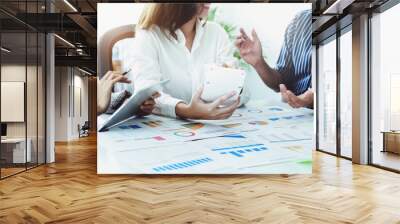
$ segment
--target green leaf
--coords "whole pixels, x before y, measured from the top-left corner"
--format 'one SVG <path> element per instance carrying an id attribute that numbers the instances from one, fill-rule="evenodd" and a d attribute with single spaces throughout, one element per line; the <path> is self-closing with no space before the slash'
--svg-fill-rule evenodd
<path id="1" fill-rule="evenodd" d="M 215 21 L 216 14 L 217 8 L 217 7 L 213 8 L 209 11 L 209 13 L 207 19 L 209 21 Z"/>

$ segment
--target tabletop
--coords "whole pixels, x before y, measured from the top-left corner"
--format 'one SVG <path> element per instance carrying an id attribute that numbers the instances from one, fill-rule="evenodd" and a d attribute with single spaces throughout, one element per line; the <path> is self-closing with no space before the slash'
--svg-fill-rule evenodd
<path id="1" fill-rule="evenodd" d="M 98 174 L 237 174 L 292 173 L 312 173 L 312 150 L 314 146 L 314 123 L 313 111 L 308 109 L 293 109 L 282 103 L 271 103 L 258 101 L 249 103 L 244 107 L 238 108 L 230 119 L 213 121 L 197 120 L 182 120 L 154 115 L 141 118 L 133 118 L 105 132 L 98 132 Z M 103 122 L 109 115 L 103 115 L 98 118 L 99 122 Z"/>

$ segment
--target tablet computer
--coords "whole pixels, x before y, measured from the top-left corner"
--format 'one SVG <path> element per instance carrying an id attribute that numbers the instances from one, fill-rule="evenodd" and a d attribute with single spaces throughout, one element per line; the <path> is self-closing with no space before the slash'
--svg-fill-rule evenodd
<path id="1" fill-rule="evenodd" d="M 211 102 L 224 95 L 234 91 L 236 94 L 224 103 L 229 105 L 235 101 L 239 96 L 243 88 L 246 75 L 245 70 L 224 67 L 215 65 L 205 65 L 204 69 L 203 78 L 203 82 L 204 90 L 200 98 L 206 102 Z"/>
<path id="2" fill-rule="evenodd" d="M 163 85 L 170 80 L 165 80 L 150 85 L 146 87 L 139 90 L 135 93 L 118 109 L 98 128 L 99 132 L 105 131 L 112 127 L 113 127 L 124 121 L 133 117 L 139 112 L 140 106 L 143 102 L 149 98 L 155 93 L 161 90 Z"/>

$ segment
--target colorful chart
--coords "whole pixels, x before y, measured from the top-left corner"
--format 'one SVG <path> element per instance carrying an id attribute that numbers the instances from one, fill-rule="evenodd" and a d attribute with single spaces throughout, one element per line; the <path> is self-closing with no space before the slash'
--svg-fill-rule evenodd
<path id="1" fill-rule="evenodd" d="M 271 117 L 267 119 L 271 121 L 276 121 L 281 119 L 288 120 L 303 118 L 306 116 L 304 115 L 296 115 L 294 116 L 289 116 L 275 117 Z"/>
<path id="2" fill-rule="evenodd" d="M 154 139 L 158 141 L 160 141 L 167 140 L 161 136 L 154 136 L 156 137 L 151 137 Z"/>
<path id="3" fill-rule="evenodd" d="M 252 121 L 250 122 L 249 123 L 249 124 L 254 125 L 266 125 L 269 123 L 266 121 Z"/>
<path id="4" fill-rule="evenodd" d="M 273 117 L 268 119 L 268 120 L 272 121 L 276 121 L 280 119 L 279 117 Z"/>
<path id="5" fill-rule="evenodd" d="M 227 128 L 232 128 L 237 127 L 243 124 L 241 123 L 234 123 L 230 124 L 227 124 L 221 125 L 222 127 Z"/>
<path id="6" fill-rule="evenodd" d="M 251 113 L 262 113 L 263 111 L 259 109 L 249 109 L 248 112 Z"/>
<path id="7" fill-rule="evenodd" d="M 183 124 L 182 126 L 193 130 L 197 130 L 205 126 L 203 125 L 205 124 L 197 122 L 195 123 L 191 123 Z"/>
<path id="8" fill-rule="evenodd" d="M 234 112 L 236 113 L 232 114 L 231 118 L 232 117 L 234 118 L 237 117 L 242 117 L 242 114 Z"/>
<path id="9" fill-rule="evenodd" d="M 263 136 L 263 138 L 264 138 L 272 143 L 276 143 L 291 142 L 307 140 L 312 140 L 311 136 L 310 138 L 309 138 L 293 136 L 287 133 L 278 133 L 274 134 L 270 134 L 267 136 Z"/>
<path id="10" fill-rule="evenodd" d="M 199 159 L 186 161 L 182 162 L 169 164 L 156 167 L 151 170 L 158 172 L 169 171 L 170 171 L 182 169 L 200 165 L 206 163 L 213 161 L 211 158 L 206 157 L 206 158 Z"/>
<path id="11" fill-rule="evenodd" d="M 144 124 L 148 126 L 153 128 L 161 126 L 162 122 L 161 120 L 153 120 L 155 121 L 151 120 L 153 121 L 147 121 L 141 122 Z"/>
<path id="12" fill-rule="evenodd" d="M 212 151 L 216 151 L 223 155 L 232 155 L 236 157 L 243 157 L 247 154 L 264 151 L 268 149 L 268 148 L 263 145 L 265 144 L 251 144 L 249 145 L 244 145 L 236 146 L 221 148 L 212 149 Z"/>
<path id="13" fill-rule="evenodd" d="M 238 134 L 230 134 L 228 135 L 224 135 L 220 137 L 229 138 L 247 138 L 245 136 Z"/>
<path id="14" fill-rule="evenodd" d="M 298 152 L 302 152 L 303 151 L 303 147 L 300 145 L 294 145 L 292 146 L 288 146 L 284 148 L 291 150 L 292 151 Z"/>
<path id="15" fill-rule="evenodd" d="M 118 127 L 121 129 L 137 129 L 142 128 L 140 126 L 136 125 L 125 125 Z"/>
<path id="16" fill-rule="evenodd" d="M 173 134 L 180 137 L 190 137 L 195 135 L 195 134 L 194 132 L 186 131 L 178 131 Z"/>
<path id="17" fill-rule="evenodd" d="M 308 166 L 312 166 L 312 160 L 299 160 L 301 161 L 297 161 L 297 163 L 303 165 Z"/>
<path id="18" fill-rule="evenodd" d="M 270 111 L 283 111 L 283 109 L 281 108 L 275 107 L 269 108 Z"/>

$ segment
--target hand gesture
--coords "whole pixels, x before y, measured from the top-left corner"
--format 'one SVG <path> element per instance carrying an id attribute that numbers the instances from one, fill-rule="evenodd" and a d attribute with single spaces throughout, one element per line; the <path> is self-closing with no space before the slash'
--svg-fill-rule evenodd
<path id="1" fill-rule="evenodd" d="M 302 94 L 297 96 L 293 94 L 289 89 L 288 91 L 286 87 L 284 84 L 280 84 L 280 90 L 282 98 L 283 101 L 288 103 L 291 107 L 295 108 L 306 107 L 311 108 L 313 107 L 313 103 L 314 93 L 312 89 L 308 89 L 305 93 Z"/>
<path id="2" fill-rule="evenodd" d="M 251 36 L 252 34 L 252 39 L 250 39 L 250 38 L 242 28 L 240 28 L 240 35 L 236 38 L 235 45 L 239 50 L 240 56 L 249 64 L 253 66 L 255 66 L 255 65 L 263 60 L 262 55 L 262 48 L 261 43 L 254 29 L 252 31 Z"/>

